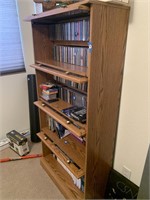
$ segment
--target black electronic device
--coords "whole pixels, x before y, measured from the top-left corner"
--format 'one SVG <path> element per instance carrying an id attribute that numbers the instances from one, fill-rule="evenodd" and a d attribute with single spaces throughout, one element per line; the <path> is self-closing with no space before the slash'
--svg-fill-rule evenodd
<path id="1" fill-rule="evenodd" d="M 34 105 L 34 101 L 37 101 L 37 97 L 36 82 L 35 74 L 29 74 L 27 75 L 28 87 L 28 91 L 29 107 L 29 111 L 30 123 L 30 127 L 31 141 L 34 142 L 39 142 L 40 140 L 38 136 L 37 135 L 38 132 L 40 132 L 40 128 L 39 115 L 38 108 Z"/>

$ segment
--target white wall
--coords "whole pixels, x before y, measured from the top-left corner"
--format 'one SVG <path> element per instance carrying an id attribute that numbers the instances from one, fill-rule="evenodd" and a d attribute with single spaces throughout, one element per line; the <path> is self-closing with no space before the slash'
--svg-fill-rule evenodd
<path id="1" fill-rule="evenodd" d="M 23 131 L 29 129 L 28 116 L 28 107 L 27 98 L 28 98 L 27 94 L 27 90 L 26 73 L 21 73 L 21 74 L 5 76 L 1 77 L 0 80 L 1 89 L 0 96 L 0 106 L 1 104 L 0 113 L 0 120 L 1 124 L 0 129 L 0 139 L 2 139 L 6 137 L 6 133 L 14 129 L 19 131 Z"/>
<path id="2" fill-rule="evenodd" d="M 20 26 L 22 34 L 22 38 L 24 51 L 25 61 L 27 73 L 30 74 L 34 73 L 35 70 L 30 67 L 29 66 L 29 65 L 34 63 L 33 47 L 32 32 L 31 27 L 31 23 L 29 22 L 25 22 L 24 18 L 25 19 L 28 16 L 33 14 L 34 13 L 33 0 L 15 0 L 17 1 L 19 17 L 20 19 Z"/>
<path id="3" fill-rule="evenodd" d="M 138 185 L 140 184 L 141 178 L 142 173 L 147 152 L 149 143 L 148 126 L 148 62 L 148 36 L 150 32 L 148 34 L 148 26 L 150 21 L 148 19 L 148 8 L 150 7 L 149 0 L 137 0 L 132 3 L 130 20 L 128 36 L 127 48 L 126 55 L 124 76 L 122 92 L 121 105 L 119 121 L 118 133 L 116 150 L 114 168 L 122 174 L 122 168 L 124 165 L 131 170 L 131 180 Z"/>
<path id="4" fill-rule="evenodd" d="M 132 5 L 129 28 L 127 48 L 122 94 L 118 133 L 114 167 L 117 171 L 122 172 L 122 166 L 124 165 L 132 170 L 131 181 L 139 185 L 141 178 L 145 160 L 149 142 L 148 139 L 148 14 L 149 0 L 136 0 Z M 1 77 L 0 80 L 0 137 L 4 138 L 6 133 L 11 130 L 14 129 L 21 131 L 29 128 L 28 107 L 26 73 L 22 74 Z M 34 62 L 32 40 L 30 23 L 23 22 L 24 17 L 33 13 L 33 7 L 32 0 L 17 0 L 18 2 L 21 21 L 21 28 L 23 35 L 24 53 L 27 73 L 32 73 L 35 71 L 27 66 Z"/>
<path id="5" fill-rule="evenodd" d="M 31 28 L 31 24 L 26 22 L 23 22 L 23 18 L 31 13 L 33 13 L 32 1 L 30 0 L 18 0 L 20 18 L 22 34 L 22 37 L 24 52 L 25 59 L 26 73 L 17 74 L 13 75 L 9 75 L 0 77 L 0 139 L 2 139 L 6 137 L 6 133 L 14 129 L 18 131 L 30 130 L 29 129 L 29 114 L 28 97 L 27 78 L 27 74 L 30 73 L 35 73 L 33 72 L 35 71 L 28 67 L 28 65 L 34 62 L 33 51 L 32 39 Z"/>

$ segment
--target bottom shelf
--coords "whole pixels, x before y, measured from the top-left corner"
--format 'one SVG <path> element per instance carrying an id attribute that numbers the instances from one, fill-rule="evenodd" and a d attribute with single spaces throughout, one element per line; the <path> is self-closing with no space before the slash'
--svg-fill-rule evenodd
<path id="1" fill-rule="evenodd" d="M 70 199 L 83 199 L 84 197 L 84 193 L 77 188 L 74 184 L 71 178 L 68 174 L 63 168 L 52 155 L 47 155 L 49 156 L 43 157 L 41 159 L 41 164 L 42 166 L 55 183 L 58 187 L 62 193 L 65 197 L 65 198 Z"/>

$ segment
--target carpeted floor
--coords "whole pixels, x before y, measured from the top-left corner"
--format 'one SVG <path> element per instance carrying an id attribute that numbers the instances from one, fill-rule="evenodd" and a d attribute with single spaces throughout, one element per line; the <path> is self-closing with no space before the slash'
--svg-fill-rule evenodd
<path id="1" fill-rule="evenodd" d="M 50 199 L 64 200 L 65 198 L 64 197 L 40 165 L 40 158 L 34 158 L 32 159 L 28 159 L 16 161 L 12 161 L 3 163 L 0 163 L 0 199 L 3 200 L 7 199 L 8 200 L 24 200 L 22 199 L 30 200 L 39 199 L 43 200 Z M 18 156 L 14 151 L 9 148 L 8 148 L 1 151 L 0 152 L 0 160 L 1 158 L 10 157 L 16 157 Z M 30 150 L 30 154 L 39 153 L 41 153 L 41 143 L 33 143 L 29 142 Z"/>

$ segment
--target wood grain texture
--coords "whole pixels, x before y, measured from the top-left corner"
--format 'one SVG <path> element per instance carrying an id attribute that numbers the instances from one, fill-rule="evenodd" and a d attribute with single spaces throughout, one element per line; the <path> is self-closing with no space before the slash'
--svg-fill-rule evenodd
<path id="1" fill-rule="evenodd" d="M 79 41 L 75 40 L 77 41 L 69 40 L 53 40 L 51 41 L 55 44 L 54 45 L 69 46 L 85 47 L 89 48 L 88 47 L 88 41 Z M 70 23 L 70 20 L 69 21 Z"/>
<path id="2" fill-rule="evenodd" d="M 35 68 L 35 69 L 49 74 L 63 78 L 67 80 L 68 80 L 78 83 L 84 83 L 88 81 L 88 78 L 87 77 L 79 76 L 78 75 L 67 72 L 65 73 L 64 71 L 60 71 L 49 67 L 36 65 L 37 64 L 32 64 L 34 65 L 29 65 L 34 68 Z"/>
<path id="3" fill-rule="evenodd" d="M 108 6 L 104 4 L 98 5 L 93 4 L 91 12 L 91 21 L 92 19 L 91 28 L 91 40 L 93 47 L 92 52 L 90 56 L 89 87 L 88 96 L 88 130 L 87 143 L 86 176 L 86 180 L 85 199 L 97 199 L 104 198 L 104 194 L 109 173 L 111 166 L 112 168 L 114 150 L 115 146 L 115 141 L 117 129 L 119 109 L 123 71 L 126 44 L 127 30 L 128 25 L 129 9 L 123 9 L 119 6 Z"/>
<path id="4" fill-rule="evenodd" d="M 59 139 L 57 135 L 49 130 L 47 129 L 49 128 L 43 128 L 42 131 L 48 135 L 64 152 L 83 170 L 86 171 L 84 170 L 85 168 L 85 145 L 78 141 L 73 135 L 69 135 L 66 137 L 62 139 Z M 66 145 L 65 141 L 69 142 Z"/>
<path id="5" fill-rule="evenodd" d="M 44 25 L 43 27 L 43 25 L 35 24 L 33 22 L 32 27 L 33 36 L 34 50 L 35 60 L 40 60 L 42 62 L 49 62 L 49 60 L 51 60 L 53 56 L 52 49 L 52 43 L 49 38 L 49 27 L 48 25 Z"/>
<path id="6" fill-rule="evenodd" d="M 79 83 L 88 82 L 88 95 L 87 130 L 83 129 L 79 129 L 72 124 L 67 124 L 67 121 L 58 113 L 56 108 L 51 108 L 47 106 L 43 106 L 41 101 L 35 102 L 35 105 L 39 107 L 40 113 L 41 129 L 45 132 L 49 134 L 48 130 L 43 127 L 47 127 L 47 115 L 49 115 L 77 136 L 85 136 L 87 132 L 86 157 L 82 158 L 79 146 L 70 141 L 73 150 L 66 149 L 63 144 L 53 138 L 61 148 L 70 153 L 69 155 L 75 159 L 78 163 L 82 162 L 82 167 L 85 159 L 86 170 L 85 187 L 84 195 L 73 183 L 70 177 L 57 161 L 52 157 L 50 148 L 48 146 L 52 144 L 42 143 L 44 156 L 41 160 L 41 164 L 57 185 L 67 199 L 82 199 L 83 197 L 86 199 L 103 199 L 109 173 L 113 163 L 114 155 L 115 142 L 117 130 L 119 110 L 123 72 L 126 44 L 127 33 L 129 14 L 129 7 L 121 5 L 106 3 L 94 0 L 85 0 L 72 5 L 70 5 L 64 9 L 60 8 L 43 13 L 38 16 L 29 17 L 28 20 L 32 20 L 34 46 L 35 58 L 36 62 L 48 64 L 47 67 L 42 67 L 37 64 L 31 66 L 36 69 L 38 85 L 49 80 L 52 80 L 52 75 L 57 76 Z M 83 16 L 86 17 L 90 14 L 90 42 L 92 42 L 92 48 L 88 55 L 88 72 L 83 70 L 73 69 L 69 66 L 70 73 L 77 70 L 76 77 L 65 74 L 66 68 L 59 63 L 50 63 L 52 59 L 52 50 L 57 41 L 53 41 L 49 39 L 49 33 L 50 29 L 48 24 L 71 20 L 76 20 Z M 63 45 L 74 45 L 75 42 L 69 43 L 67 42 Z M 85 43 L 79 43 L 75 43 L 80 46 L 85 45 Z M 38 89 L 38 95 L 40 96 L 42 90 Z M 58 109 L 64 106 L 64 104 L 60 104 Z M 55 70 L 60 67 L 64 68 L 61 70 Z M 62 41 L 58 41 L 58 44 L 63 44 Z M 72 151 L 77 152 L 72 155 Z M 88 78 L 84 77 L 88 74 Z M 84 75 L 81 77 L 77 77 L 80 75 Z"/>
<path id="7" fill-rule="evenodd" d="M 67 19 L 69 16 L 70 18 L 74 16 L 74 15 L 80 11 L 81 13 L 81 11 L 85 12 L 89 12 L 89 7 L 83 5 L 89 2 L 89 0 L 84 0 L 80 2 L 79 2 L 69 5 L 66 7 L 62 8 L 58 8 L 47 11 L 34 16 L 35 15 L 30 16 L 25 19 L 25 21 L 29 21 L 38 20 L 48 17 L 47 18 L 51 19 L 49 18 L 56 18 L 58 14 L 59 15 L 63 16 L 63 14 L 65 14 Z M 68 16 L 67 14 L 68 12 Z"/>
<path id="8" fill-rule="evenodd" d="M 41 66 L 43 65 L 49 67 L 59 70 L 66 72 L 70 72 L 75 74 L 83 76 L 87 76 L 87 67 L 85 66 L 79 66 L 71 64 L 61 62 L 53 60 L 52 60 L 50 61 L 48 62 L 50 63 L 45 63 L 40 61 L 36 61 L 36 63 L 41 64 Z"/>
<path id="9" fill-rule="evenodd" d="M 74 139 L 71 135 L 67 137 L 64 139 L 59 139 L 55 132 L 51 132 L 48 128 L 45 128 L 45 130 L 43 128 L 43 132 L 38 133 L 39 138 L 40 138 L 45 145 L 59 158 L 69 170 L 73 173 L 76 178 L 79 178 L 85 175 L 85 153 L 85 146 L 84 148 L 80 148 L 79 144 L 78 146 L 78 141 L 72 140 Z M 45 141 L 45 135 L 43 134 L 46 134 L 53 142 L 47 139 Z M 70 158 L 73 162 L 68 163 L 68 161 Z M 77 154 L 75 154 L 75 151 L 78 152 L 78 156 L 77 158 Z M 75 163 L 81 168 L 79 168 L 73 163 Z M 63 143 L 66 141 L 68 141 L 68 143 Z M 46 132 L 44 131 L 46 130 Z M 65 151 L 65 155 L 64 153 Z"/>
<path id="10" fill-rule="evenodd" d="M 87 124 L 83 124 L 75 120 L 74 119 L 67 116 L 63 113 L 62 114 L 62 110 L 67 108 L 72 107 L 72 105 L 60 99 L 59 100 L 55 102 L 49 103 L 41 98 L 40 100 L 48 106 L 54 110 L 62 115 L 69 120 L 70 120 L 76 124 L 83 129 L 85 129 L 86 125 Z"/>
<path id="11" fill-rule="evenodd" d="M 57 113 L 52 109 L 49 107 L 45 105 L 43 107 L 43 103 L 41 101 L 37 101 L 33 103 L 42 111 L 41 114 L 44 113 L 50 116 L 54 119 L 59 123 L 63 125 L 66 129 L 70 130 L 72 133 L 73 134 L 76 136 L 81 137 L 86 135 L 86 130 L 81 128 L 82 129 L 77 128 L 76 126 L 72 124 L 68 124 L 66 119 L 62 116 Z M 46 118 L 45 121 L 43 119 L 43 123 L 41 129 L 42 127 L 43 129 L 43 124 L 45 125 L 46 123 Z"/>
<path id="12" fill-rule="evenodd" d="M 61 192 L 62 192 L 66 199 L 83 199 L 83 192 L 80 191 L 74 184 L 71 177 L 70 176 L 61 166 L 57 161 L 57 160 L 50 155 L 42 158 L 41 159 L 41 164 L 44 169 L 45 169 L 48 174 L 57 185 Z"/>
<path id="13" fill-rule="evenodd" d="M 82 169 L 78 169 L 78 167 L 73 163 L 72 162 L 68 163 L 69 159 L 62 151 L 49 140 L 45 140 L 44 137 L 45 137 L 43 133 L 41 133 L 38 135 L 42 142 L 43 143 L 51 150 L 58 159 L 60 159 L 60 160 L 67 168 L 74 176 L 78 179 L 85 175 L 84 173 L 85 173 Z"/>
<path id="14" fill-rule="evenodd" d="M 50 148 L 48 148 L 43 142 L 42 145 L 42 149 L 43 157 L 50 156 L 48 155 L 52 154 L 52 150 L 51 152 Z M 36 134 L 39 136 L 40 133 Z"/>

